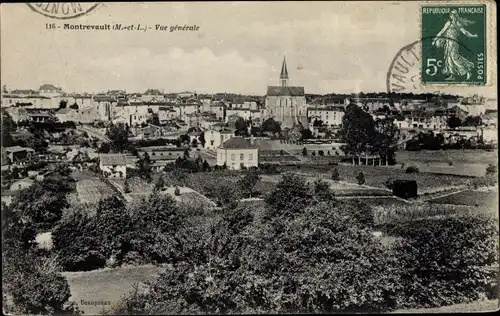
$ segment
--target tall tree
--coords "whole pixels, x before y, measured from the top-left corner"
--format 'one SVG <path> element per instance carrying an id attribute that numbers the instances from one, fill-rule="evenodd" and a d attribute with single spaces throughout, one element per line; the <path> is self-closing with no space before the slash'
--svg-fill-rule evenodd
<path id="1" fill-rule="evenodd" d="M 128 138 L 129 131 L 127 126 L 123 123 L 116 124 L 112 124 L 107 130 L 106 135 L 111 141 L 110 146 L 111 151 L 121 153 L 128 149 L 129 145 Z"/>
<path id="2" fill-rule="evenodd" d="M 364 111 L 355 104 L 351 104 L 347 106 L 345 114 L 342 120 L 342 127 L 339 132 L 342 142 L 346 143 L 344 150 L 348 155 L 352 155 L 354 165 L 354 157 L 358 156 L 358 160 L 360 163 L 360 154 L 367 152 L 372 142 L 375 135 L 375 125 L 372 116 L 368 113 Z"/>

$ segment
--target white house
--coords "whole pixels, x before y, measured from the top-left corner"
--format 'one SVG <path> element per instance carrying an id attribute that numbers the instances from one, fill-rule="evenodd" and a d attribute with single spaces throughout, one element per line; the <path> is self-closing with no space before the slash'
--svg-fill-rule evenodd
<path id="1" fill-rule="evenodd" d="M 126 178 L 126 170 L 127 160 L 125 154 L 99 154 L 99 164 L 100 170 L 104 173 L 106 177 L 113 178 Z"/>
<path id="2" fill-rule="evenodd" d="M 222 166 L 226 164 L 229 169 L 235 170 L 239 170 L 243 167 L 249 168 L 250 167 L 258 167 L 258 146 L 254 143 L 253 138 L 249 140 L 239 136 L 236 136 L 231 138 L 222 144 L 217 148 L 217 165 Z"/>
<path id="3" fill-rule="evenodd" d="M 331 126 L 338 126 L 342 124 L 342 119 L 344 115 L 346 109 L 342 106 L 327 106 L 325 107 L 321 107 L 309 108 L 307 112 L 308 119 L 312 122 L 310 123 L 314 125 L 314 121 L 317 120 L 322 121 L 324 125 Z"/>
<path id="4" fill-rule="evenodd" d="M 231 130 L 227 130 L 225 129 L 218 131 L 219 130 L 210 129 L 212 130 L 205 131 L 204 137 L 205 141 L 205 148 L 211 150 L 215 150 L 222 144 L 231 138 L 234 137 L 235 132 Z"/>
<path id="5" fill-rule="evenodd" d="M 30 179 L 23 179 L 13 182 L 10 187 L 10 191 L 13 192 L 21 190 L 29 187 L 33 185 L 34 183 L 34 181 Z"/>

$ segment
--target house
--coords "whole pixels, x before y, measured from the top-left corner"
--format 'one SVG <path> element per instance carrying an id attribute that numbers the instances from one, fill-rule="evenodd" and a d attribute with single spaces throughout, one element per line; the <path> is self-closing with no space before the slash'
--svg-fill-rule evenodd
<path id="1" fill-rule="evenodd" d="M 235 170 L 239 170 L 243 168 L 258 167 L 258 147 L 255 143 L 253 137 L 249 140 L 239 136 L 235 136 L 226 141 L 218 147 L 216 151 L 217 155 L 217 165 L 222 166 L 225 164 L 230 169 Z"/>
<path id="2" fill-rule="evenodd" d="M 340 126 L 342 123 L 342 119 L 344 115 L 345 111 L 344 106 L 334 105 L 329 106 L 309 108 L 307 112 L 308 118 L 313 125 L 315 121 L 321 121 L 324 125 L 331 126 Z"/>
<path id="3" fill-rule="evenodd" d="M 152 163 L 152 170 L 157 172 L 162 170 L 166 165 L 174 163 L 176 159 L 184 157 L 185 148 L 181 148 L 168 146 L 152 146 L 148 147 L 138 148 L 139 156 L 143 157 L 145 153 L 147 153 Z"/>
<path id="4" fill-rule="evenodd" d="M 126 170 L 127 160 L 125 154 L 99 154 L 99 165 L 100 169 L 106 177 L 115 178 L 126 178 Z"/>
<path id="5" fill-rule="evenodd" d="M 12 146 L 10 147 L 5 147 L 3 150 L 7 153 L 7 157 L 8 157 L 11 163 L 18 163 L 23 162 L 30 159 L 32 155 L 34 152 L 34 150 L 30 148 L 17 146 Z"/>
<path id="6" fill-rule="evenodd" d="M 35 183 L 33 180 L 29 179 L 23 179 L 13 182 L 10 187 L 10 192 L 20 191 L 21 190 L 27 188 L 31 186 Z"/>
<path id="7" fill-rule="evenodd" d="M 231 138 L 234 137 L 235 133 L 234 130 L 224 129 L 219 130 L 211 129 L 212 130 L 205 131 L 204 137 L 205 141 L 205 148 L 211 150 L 215 150 L 222 144 Z"/>

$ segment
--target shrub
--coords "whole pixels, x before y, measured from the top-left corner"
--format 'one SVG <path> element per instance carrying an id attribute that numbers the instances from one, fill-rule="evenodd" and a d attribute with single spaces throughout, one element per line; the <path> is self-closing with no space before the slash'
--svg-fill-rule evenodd
<path id="1" fill-rule="evenodd" d="M 419 173 L 419 169 L 417 167 L 413 166 L 410 166 L 406 168 L 406 173 Z"/>
<path id="2" fill-rule="evenodd" d="M 319 150 L 318 153 L 319 156 L 324 156 L 324 151 L 323 150 Z"/>
<path id="3" fill-rule="evenodd" d="M 401 307 L 436 307 L 476 300 L 486 293 L 488 297 L 496 297 L 498 286 L 498 223 L 494 218 L 483 215 L 468 215 L 440 218 L 424 219 L 416 221 L 399 223 L 392 227 L 391 232 L 403 238 L 396 243 L 394 248 L 401 263 L 401 271 L 403 290 L 400 302 Z"/>
<path id="4" fill-rule="evenodd" d="M 176 196 L 180 196 L 180 191 L 179 187 L 176 186 L 174 192 L 174 193 Z"/>
<path id="5" fill-rule="evenodd" d="M 365 177 L 363 172 L 359 172 L 357 176 L 356 177 L 358 184 L 361 185 L 365 184 Z"/>
<path id="6" fill-rule="evenodd" d="M 126 193 L 130 193 L 131 191 L 129 184 L 130 183 L 126 180 L 124 183 L 124 192 Z"/>
<path id="7" fill-rule="evenodd" d="M 391 178 L 387 178 L 384 182 L 384 186 L 389 189 L 392 190 L 393 186 L 393 181 L 395 181 Z"/>
<path id="8" fill-rule="evenodd" d="M 332 174 L 332 180 L 336 181 L 340 181 L 340 174 L 338 168 L 334 168 Z"/>
<path id="9" fill-rule="evenodd" d="M 493 175 L 497 173 L 497 167 L 495 165 L 491 164 L 490 163 L 486 169 L 486 173 L 487 177 L 489 175 Z"/>

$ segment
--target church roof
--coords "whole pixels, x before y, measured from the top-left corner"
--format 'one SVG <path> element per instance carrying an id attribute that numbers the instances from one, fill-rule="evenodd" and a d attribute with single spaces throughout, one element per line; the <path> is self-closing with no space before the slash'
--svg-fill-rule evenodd
<path id="1" fill-rule="evenodd" d="M 281 71 L 280 78 L 281 79 L 287 79 L 289 78 L 288 75 L 286 62 L 286 58 L 284 56 L 284 58 Z"/>
<path id="2" fill-rule="evenodd" d="M 297 87 L 289 86 L 285 87 L 281 86 L 268 86 L 267 91 L 267 95 L 270 96 L 305 96 L 304 87 Z"/>

